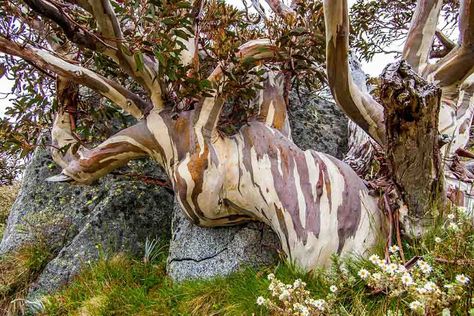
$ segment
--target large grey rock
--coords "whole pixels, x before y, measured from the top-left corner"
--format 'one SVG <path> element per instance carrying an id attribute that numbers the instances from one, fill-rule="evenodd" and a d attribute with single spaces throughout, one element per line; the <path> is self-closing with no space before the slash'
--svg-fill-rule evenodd
<path id="1" fill-rule="evenodd" d="M 123 176 L 108 175 L 95 185 L 87 186 L 45 182 L 44 179 L 60 172 L 51 161 L 50 153 L 39 147 L 25 172 L 20 193 L 13 206 L 7 222 L 7 227 L 0 246 L 0 255 L 18 249 L 24 244 L 42 241 L 47 243 L 57 255 L 48 263 L 31 290 L 32 296 L 53 291 L 71 279 L 83 265 L 98 258 L 99 252 L 105 255 L 121 251 L 143 256 L 145 238 L 168 238 L 170 226 L 173 197 L 162 187 L 128 179 Z M 148 163 L 138 162 L 137 169 L 148 171 L 148 175 L 156 175 L 157 168 L 152 166 L 148 167 Z"/>
<path id="2" fill-rule="evenodd" d="M 167 268 L 169 274 L 174 280 L 179 281 L 191 278 L 207 278 L 219 275 L 225 275 L 237 270 L 242 267 L 268 265 L 275 263 L 278 258 L 279 244 L 277 236 L 269 227 L 262 223 L 252 223 L 230 227 L 212 228 L 204 228 L 196 226 L 190 222 L 178 205 L 176 204 L 172 222 L 173 235 L 170 244 L 170 251 Z"/>
<path id="3" fill-rule="evenodd" d="M 279 241 L 275 233 L 266 225 L 259 223 L 250 223 L 233 227 L 211 228 L 204 228 L 194 225 L 185 217 L 180 209 L 176 207 L 174 212 L 172 224 L 172 238 L 170 242 L 170 250 L 167 269 L 172 278 L 179 281 L 191 278 L 206 278 L 228 274 L 243 266 L 255 266 L 272 264 L 277 260 L 280 249 Z M 310 93 L 301 91 L 302 102 L 295 93 L 290 94 L 291 100 L 290 121 L 293 139 L 298 146 L 303 149 L 314 149 L 342 158 L 347 150 L 347 120 L 343 113 L 331 102 Z"/>
<path id="4" fill-rule="evenodd" d="M 309 92 L 305 89 L 301 89 L 299 93 L 293 90 L 290 94 L 290 106 L 289 117 L 293 140 L 303 150 L 311 149 L 332 155 L 340 159 L 346 154 L 347 150 L 348 120 L 344 113 L 336 106 L 329 96 L 326 98 L 314 93 Z"/>

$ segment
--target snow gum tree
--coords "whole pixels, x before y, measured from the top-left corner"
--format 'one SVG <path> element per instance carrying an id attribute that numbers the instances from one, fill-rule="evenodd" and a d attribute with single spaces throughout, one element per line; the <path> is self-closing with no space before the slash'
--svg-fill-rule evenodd
<path id="1" fill-rule="evenodd" d="M 408 7 L 398 1 L 372 3 L 356 2 L 356 34 L 350 35 L 351 25 L 347 0 L 295 1 L 290 6 L 275 0 L 266 1 L 274 14 L 268 17 L 256 1 L 253 5 L 259 14 L 253 15 L 217 1 L 157 0 L 25 0 L 2 2 L 0 44 L 4 62 L 2 69 L 16 81 L 17 103 L 6 113 L 23 123 L 2 122 L 2 134 L 11 138 L 3 144 L 3 150 L 26 152 L 32 147 L 25 140 L 50 122 L 52 139 L 51 150 L 53 159 L 63 171 L 48 181 L 71 181 L 88 184 L 137 158 L 151 157 L 165 170 L 177 200 L 186 214 L 195 224 L 208 227 L 232 225 L 248 221 L 263 221 L 276 232 L 288 258 L 307 270 L 329 263 L 332 254 L 362 253 L 373 245 L 388 222 L 390 232 L 401 223 L 406 234 L 419 234 L 449 199 L 462 206 L 467 203 L 473 175 L 458 156 L 471 156 L 467 150 L 474 106 L 474 0 L 460 0 L 460 4 L 438 0 L 408 1 Z M 351 120 L 351 151 L 345 162 L 312 150 L 303 151 L 293 143 L 288 118 L 288 95 L 290 87 L 301 83 L 315 89 L 327 84 L 337 104 Z M 401 60 L 386 67 L 371 93 L 356 85 L 352 77 L 349 58 L 350 44 L 367 55 L 372 46 L 384 50 L 379 38 L 369 36 L 378 29 L 367 30 L 366 15 L 379 10 L 402 12 L 402 23 L 396 14 L 384 21 L 394 29 L 405 28 L 405 42 Z M 446 10 L 458 17 L 459 41 L 453 44 L 437 27 L 439 15 Z M 107 120 L 116 118 L 118 108 L 135 122 L 107 138 L 101 129 L 109 130 Z M 368 183 L 363 174 L 375 151 L 382 162 L 378 178 Z M 96 147 L 88 147 L 86 141 L 104 137 Z M 369 34 L 364 45 L 360 32 Z"/>

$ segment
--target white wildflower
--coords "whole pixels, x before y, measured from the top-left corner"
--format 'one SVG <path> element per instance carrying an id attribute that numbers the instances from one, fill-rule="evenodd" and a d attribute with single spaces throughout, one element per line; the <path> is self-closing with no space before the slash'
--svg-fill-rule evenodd
<path id="1" fill-rule="evenodd" d="M 369 274 L 368 270 L 364 269 L 360 269 L 362 270 L 359 270 L 358 275 L 360 278 L 365 280 L 366 279 L 370 276 L 370 272 Z"/>
<path id="2" fill-rule="evenodd" d="M 330 286 L 330 290 L 332 293 L 336 293 L 338 289 L 335 285 L 331 285 L 333 286 Z"/>
<path id="3" fill-rule="evenodd" d="M 456 281 L 461 284 L 465 285 L 469 283 L 470 279 L 463 274 L 461 274 L 456 276 Z"/>
<path id="4" fill-rule="evenodd" d="M 260 295 L 257 299 L 256 303 L 260 306 L 265 304 L 266 300 L 261 296 Z"/>
<path id="5" fill-rule="evenodd" d="M 417 262 L 418 266 L 423 273 L 427 275 L 428 274 L 432 272 L 432 268 L 429 264 L 422 260 L 420 260 Z"/>
<path id="6" fill-rule="evenodd" d="M 416 301 L 411 302 L 409 305 L 410 309 L 415 310 L 413 311 L 418 311 L 424 309 L 424 305 L 420 302 L 415 300 Z"/>
<path id="7" fill-rule="evenodd" d="M 380 259 L 378 255 L 374 254 L 369 257 L 369 261 L 373 263 L 373 264 L 377 264 L 378 260 Z"/>
<path id="8" fill-rule="evenodd" d="M 434 282 L 429 281 L 425 283 L 424 288 L 427 292 L 431 292 L 435 291 L 438 287 L 437 286 Z"/>
<path id="9" fill-rule="evenodd" d="M 439 237 L 435 237 L 434 241 L 437 243 L 441 243 L 442 241 L 443 240 Z"/>
<path id="10" fill-rule="evenodd" d="M 448 217 L 448 219 L 452 220 L 456 217 L 455 216 L 454 214 L 450 214 L 446 217 Z"/>
<path id="11" fill-rule="evenodd" d="M 267 279 L 270 280 L 271 280 L 275 279 L 275 275 L 273 273 L 269 273 L 271 274 L 268 274 Z"/>
<path id="12" fill-rule="evenodd" d="M 379 273 L 374 273 L 373 275 L 372 273 L 372 278 L 377 281 L 381 279 L 382 277 L 383 276 Z"/>
<path id="13" fill-rule="evenodd" d="M 459 227 L 456 223 L 452 222 L 451 222 L 448 227 L 448 229 L 452 230 L 453 231 L 458 231 L 459 229 Z"/>
<path id="14" fill-rule="evenodd" d="M 268 290 L 273 291 L 275 288 L 275 284 L 272 282 L 271 282 L 268 288 Z"/>
<path id="15" fill-rule="evenodd" d="M 293 284 L 293 288 L 295 288 L 295 289 L 300 287 L 302 284 L 302 283 L 301 279 L 296 279 L 298 280 L 295 280 Z"/>
<path id="16" fill-rule="evenodd" d="M 398 252 L 400 248 L 396 245 L 392 245 L 394 246 L 389 247 L 389 251 L 390 253 L 394 253 Z"/>
<path id="17" fill-rule="evenodd" d="M 385 269 L 386 265 L 386 262 L 384 260 L 380 259 L 378 259 L 376 263 L 381 269 Z"/>
<path id="18" fill-rule="evenodd" d="M 279 294 L 279 299 L 280 301 L 284 301 L 288 299 L 290 295 L 289 291 L 285 289 L 285 291 L 284 289 L 280 295 Z"/>
<path id="19" fill-rule="evenodd" d="M 313 300 L 312 305 L 315 307 L 319 310 L 322 311 L 324 310 L 325 300 L 321 299 L 319 299 L 314 301 Z"/>
<path id="20" fill-rule="evenodd" d="M 398 264 L 397 272 L 399 273 L 403 273 L 407 271 L 406 267 L 404 265 L 400 264 L 399 266 Z"/>
<path id="21" fill-rule="evenodd" d="M 387 272 L 391 274 L 392 275 L 396 272 L 397 272 L 399 267 L 398 264 L 392 263 L 386 266 L 389 268 L 386 268 Z"/>
<path id="22" fill-rule="evenodd" d="M 410 274 L 409 273 L 405 273 L 401 278 L 402 283 L 406 286 L 409 286 L 414 284 L 413 280 Z"/>
<path id="23" fill-rule="evenodd" d="M 417 292 L 420 294 L 422 294 L 422 295 L 427 293 L 427 290 L 424 288 L 417 288 Z"/>

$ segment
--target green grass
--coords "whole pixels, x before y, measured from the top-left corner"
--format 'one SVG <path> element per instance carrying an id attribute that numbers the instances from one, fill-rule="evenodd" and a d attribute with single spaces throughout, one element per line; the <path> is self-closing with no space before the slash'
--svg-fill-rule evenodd
<path id="1" fill-rule="evenodd" d="M 0 315 L 19 315 L 24 313 L 24 299 L 31 284 L 41 272 L 47 263 L 52 257 L 52 253 L 44 242 L 38 242 L 32 244 L 26 245 L 15 252 L 0 256 Z"/>
<path id="2" fill-rule="evenodd" d="M 414 299 L 403 295 L 392 296 L 381 293 L 375 293 L 356 275 L 360 269 L 374 266 L 364 258 L 335 259 L 335 263 L 331 269 L 303 273 L 289 263 L 281 263 L 275 266 L 256 269 L 247 268 L 227 276 L 208 280 L 194 280 L 176 284 L 167 276 L 165 270 L 166 248 L 158 257 L 149 263 L 120 254 L 108 259 L 103 259 L 85 269 L 71 284 L 55 295 L 46 298 L 44 315 L 267 315 L 272 313 L 263 307 L 257 306 L 256 301 L 257 296 L 270 297 L 267 277 L 268 273 L 274 273 L 277 279 L 289 284 L 299 277 L 306 282 L 313 298 L 327 298 L 329 294 L 329 287 L 334 284 L 339 288 L 333 310 L 339 315 L 385 315 L 389 312 L 393 315 L 413 315 L 407 305 Z M 474 260 L 474 231 L 472 225 L 468 223 L 457 233 L 449 232 L 441 221 L 421 240 L 404 242 L 404 250 L 408 260 L 413 255 L 423 255 L 425 260 L 433 266 L 434 270 L 430 278 L 440 284 L 452 281 L 457 274 L 463 273 L 469 277 L 471 281 L 462 297 L 450 307 L 452 315 L 467 315 L 472 309 L 474 269 L 472 265 L 436 263 L 435 258 L 449 258 L 453 260 Z M 443 243 L 434 243 L 434 237 L 442 237 Z M 382 247 L 373 250 L 380 255 L 383 255 Z M 344 274 L 341 270 L 341 263 L 348 272 Z"/>

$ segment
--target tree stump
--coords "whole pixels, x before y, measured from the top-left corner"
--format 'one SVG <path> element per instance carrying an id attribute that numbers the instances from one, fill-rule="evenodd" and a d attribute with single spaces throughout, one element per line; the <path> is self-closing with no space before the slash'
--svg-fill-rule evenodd
<path id="1" fill-rule="evenodd" d="M 423 226 L 423 222 L 433 217 L 433 207 L 444 199 L 443 175 L 438 140 L 438 115 L 440 106 L 441 90 L 418 75 L 407 62 L 402 60 L 389 65 L 384 70 L 381 77 L 381 101 L 384 107 L 384 113 L 387 139 L 386 146 L 386 155 L 393 180 L 403 201 L 408 209 L 408 218 L 411 228 Z"/>

